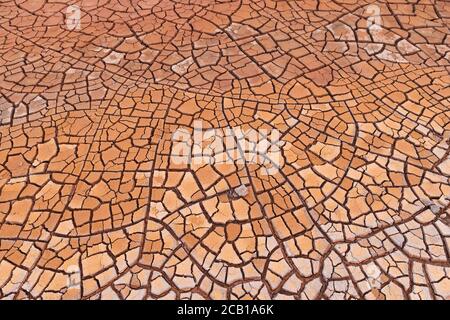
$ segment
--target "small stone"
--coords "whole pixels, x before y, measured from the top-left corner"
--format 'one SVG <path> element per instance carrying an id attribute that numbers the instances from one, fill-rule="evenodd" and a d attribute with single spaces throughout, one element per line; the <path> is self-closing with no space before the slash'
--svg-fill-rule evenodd
<path id="1" fill-rule="evenodd" d="M 188 57 L 188 58 L 172 66 L 172 70 L 179 75 L 182 75 L 186 73 L 191 65 L 193 64 L 193 60 L 192 57 Z"/>
<path id="2" fill-rule="evenodd" d="M 240 186 L 236 188 L 229 191 L 229 197 L 232 199 L 238 199 L 244 197 L 248 195 L 248 190 L 247 186 L 243 185 L 240 185 Z"/>

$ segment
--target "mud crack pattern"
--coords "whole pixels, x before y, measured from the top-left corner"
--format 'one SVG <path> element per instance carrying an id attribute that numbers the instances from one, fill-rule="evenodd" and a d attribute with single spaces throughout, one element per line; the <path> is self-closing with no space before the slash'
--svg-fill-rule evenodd
<path id="1" fill-rule="evenodd" d="M 89 0 L 68 3 L 44 0 L 3 0 L 0 4 L 0 299 L 450 299 L 449 209 L 450 195 L 450 74 L 450 5 L 448 1 L 374 1 L 346 0 L 262 1 Z M 205 130 L 233 128 L 280 133 L 279 164 L 267 175 L 267 163 L 244 160 L 215 163 L 173 161 L 177 143 L 172 134 L 181 128 L 192 135 L 196 122 Z"/>

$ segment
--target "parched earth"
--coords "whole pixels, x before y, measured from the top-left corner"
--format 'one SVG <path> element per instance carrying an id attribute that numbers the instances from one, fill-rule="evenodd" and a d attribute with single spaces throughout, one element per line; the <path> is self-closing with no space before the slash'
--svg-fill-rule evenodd
<path id="1" fill-rule="evenodd" d="M 435 0 L 393 0 L 375 1 L 345 0 L 264 1 L 102 0 L 94 1 L 2 0 L 0 4 L 0 298 L 5 299 L 450 299 L 450 2 Z"/>

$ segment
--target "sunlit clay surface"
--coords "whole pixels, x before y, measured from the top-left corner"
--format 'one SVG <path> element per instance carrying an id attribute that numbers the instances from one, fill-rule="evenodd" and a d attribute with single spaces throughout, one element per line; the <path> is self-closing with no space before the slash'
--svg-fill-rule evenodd
<path id="1" fill-rule="evenodd" d="M 95 1 L 1 0 L 0 9 L 0 299 L 450 299 L 450 150 L 450 5 L 449 1 L 347 0 L 263 1 L 101 0 Z"/>

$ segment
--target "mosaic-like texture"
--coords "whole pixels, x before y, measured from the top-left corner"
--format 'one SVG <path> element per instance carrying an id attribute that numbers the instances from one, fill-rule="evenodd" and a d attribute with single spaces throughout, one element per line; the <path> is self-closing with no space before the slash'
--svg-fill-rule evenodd
<path id="1" fill-rule="evenodd" d="M 434 0 L 337 0 L 267 1 L 100 0 L 96 1 L 2 0 L 0 4 L 0 299 L 450 299 L 450 158 L 450 2 Z"/>

